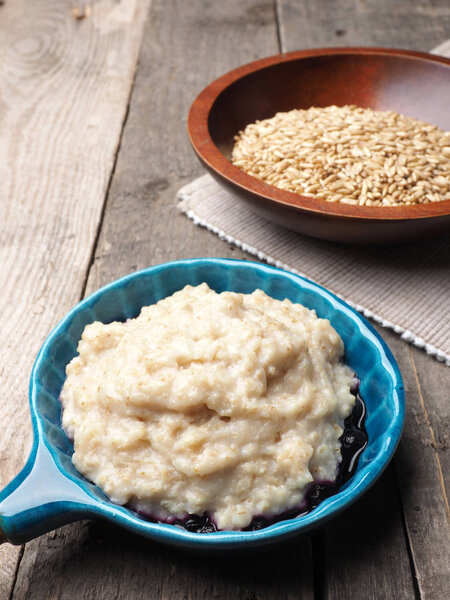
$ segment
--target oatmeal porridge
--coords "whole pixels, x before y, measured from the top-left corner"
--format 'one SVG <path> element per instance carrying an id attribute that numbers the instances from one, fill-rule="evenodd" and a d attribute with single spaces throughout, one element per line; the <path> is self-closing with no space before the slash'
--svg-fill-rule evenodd
<path id="1" fill-rule="evenodd" d="M 144 307 L 137 318 L 108 324 L 96 322 L 85 327 L 76 356 L 67 367 L 67 377 L 61 393 L 64 429 L 74 442 L 73 464 L 84 475 L 98 485 L 116 503 L 125 504 L 149 516 L 168 522 L 207 512 L 220 530 L 247 528 L 255 516 L 272 517 L 302 504 L 310 483 L 335 480 L 341 458 L 340 440 L 344 420 L 351 412 L 355 402 L 353 371 L 342 362 L 344 349 L 342 340 L 327 320 L 318 318 L 315 312 L 288 300 L 278 301 L 257 290 L 251 294 L 215 293 L 204 283 L 196 287 L 189 286 L 151 306 Z"/>

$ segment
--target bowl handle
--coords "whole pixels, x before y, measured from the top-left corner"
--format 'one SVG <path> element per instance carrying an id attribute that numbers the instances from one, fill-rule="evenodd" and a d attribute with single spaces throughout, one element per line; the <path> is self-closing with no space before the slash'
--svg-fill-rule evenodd
<path id="1" fill-rule="evenodd" d="M 44 442 L 41 440 L 36 443 L 24 468 L 6 487 L 0 494 L 0 543 L 8 542 L 14 544 L 21 544 L 61 526 L 77 520 L 94 516 L 96 503 L 80 486 L 62 473 L 56 464 L 52 455 Z"/>

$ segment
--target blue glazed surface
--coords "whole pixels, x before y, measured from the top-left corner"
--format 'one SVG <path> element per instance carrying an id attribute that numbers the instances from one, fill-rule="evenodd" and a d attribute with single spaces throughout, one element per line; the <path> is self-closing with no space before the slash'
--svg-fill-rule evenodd
<path id="1" fill-rule="evenodd" d="M 78 519 L 94 517 L 107 519 L 146 537 L 181 546 L 201 548 L 220 548 L 269 544 L 308 530 L 326 521 L 360 497 L 380 475 L 393 455 L 401 434 L 404 418 L 404 394 L 401 376 L 390 350 L 369 323 L 358 313 L 325 289 L 303 278 L 272 267 L 252 262 L 205 258 L 179 261 L 156 266 L 124 277 L 95 292 L 72 309 L 47 338 L 35 362 L 30 381 L 30 403 L 34 434 L 34 444 L 28 462 L 22 471 L 0 494 L 0 534 L 13 543 L 21 543 L 54 528 Z M 197 534 L 169 525 L 148 522 L 130 510 L 111 503 L 100 489 L 82 477 L 71 464 L 72 445 L 60 427 L 60 406 L 58 398 L 65 376 L 65 366 L 76 354 L 76 347 L 85 326 L 95 320 L 106 322 L 138 316 L 141 306 L 153 303 L 189 284 L 195 285 L 205 281 L 218 292 L 226 290 L 249 293 L 258 287 L 276 299 L 288 298 L 315 310 L 319 316 L 328 319 L 344 340 L 346 351 L 346 361 L 357 373 L 361 381 L 361 394 L 367 406 L 366 426 L 370 442 L 361 456 L 356 473 L 337 494 L 325 500 L 310 513 L 297 519 L 285 520 L 258 531 Z"/>

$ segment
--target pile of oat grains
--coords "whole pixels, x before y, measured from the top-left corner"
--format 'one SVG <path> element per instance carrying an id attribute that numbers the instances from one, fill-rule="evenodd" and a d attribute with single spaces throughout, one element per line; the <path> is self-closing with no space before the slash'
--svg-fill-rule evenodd
<path id="1" fill-rule="evenodd" d="M 249 174 L 280 189 L 329 201 L 358 205 L 379 206 L 413 205 L 450 199 L 450 132 L 444 132 L 434 125 L 390 111 L 380 111 L 349 105 L 341 107 L 332 106 L 277 113 L 274 117 L 250 124 L 236 136 L 231 161 Z"/>

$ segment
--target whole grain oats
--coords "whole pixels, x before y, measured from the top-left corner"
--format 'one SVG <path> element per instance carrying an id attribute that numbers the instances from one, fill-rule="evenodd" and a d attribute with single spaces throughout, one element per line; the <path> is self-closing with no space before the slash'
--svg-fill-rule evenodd
<path id="1" fill-rule="evenodd" d="M 330 106 L 323 108 L 312 107 L 306 110 L 297 109 L 278 113 L 272 118 L 250 124 L 236 136 L 231 162 L 249 174 L 281 189 L 330 201 L 359 205 L 380 206 L 394 206 L 427 203 L 450 199 L 450 134 L 428 123 L 390 111 L 380 111 L 350 105 L 342 107 Z"/>

